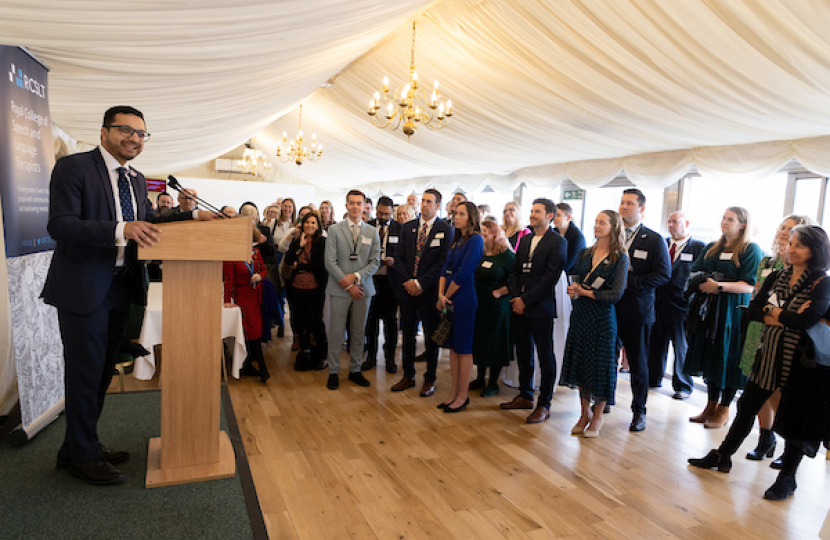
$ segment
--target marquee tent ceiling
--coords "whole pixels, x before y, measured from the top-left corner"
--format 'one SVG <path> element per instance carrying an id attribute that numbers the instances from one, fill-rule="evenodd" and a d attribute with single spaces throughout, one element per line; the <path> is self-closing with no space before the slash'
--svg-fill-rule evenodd
<path id="1" fill-rule="evenodd" d="M 297 105 L 303 101 L 304 133 L 316 133 L 326 149 L 320 163 L 280 166 L 282 172 L 329 190 L 393 181 L 398 190 L 429 182 L 509 182 L 521 177 L 553 182 L 570 175 L 586 185 L 601 183 L 638 159 L 648 161 L 650 181 L 667 182 L 683 173 L 694 159 L 715 147 L 777 141 L 780 159 L 797 156 L 807 146 L 812 157 L 830 152 L 830 100 L 830 3 L 818 0 L 454 0 L 429 1 L 313 0 L 275 2 L 214 0 L 128 3 L 6 0 L 0 7 L 0 35 L 4 43 L 26 46 L 49 66 L 53 120 L 73 137 L 95 143 L 102 109 L 113 103 L 131 103 L 145 111 L 153 138 L 136 165 L 149 173 L 167 173 L 205 163 L 256 135 L 258 144 L 275 162 L 274 145 L 284 130 L 293 136 L 297 128 Z M 403 134 L 373 127 L 365 110 L 384 73 L 398 86 L 407 78 L 412 21 L 417 19 L 416 62 L 422 83 L 438 79 L 455 112 L 449 127 L 433 133 L 421 128 L 409 142 Z M 737 153 L 733 147 L 710 161 L 718 162 Z"/>

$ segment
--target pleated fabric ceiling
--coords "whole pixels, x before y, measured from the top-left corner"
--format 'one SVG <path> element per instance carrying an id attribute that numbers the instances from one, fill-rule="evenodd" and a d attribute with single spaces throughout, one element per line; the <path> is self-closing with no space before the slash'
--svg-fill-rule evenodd
<path id="1" fill-rule="evenodd" d="M 149 173 L 167 173 L 207 162 L 256 134 L 259 147 L 275 162 L 275 145 L 284 130 L 293 136 L 297 128 L 297 106 L 303 101 L 303 132 L 316 134 L 325 147 L 322 161 L 300 167 L 279 164 L 281 171 L 333 192 L 352 186 L 388 186 L 388 191 L 464 182 L 510 186 L 518 182 L 555 183 L 567 176 L 583 186 L 605 183 L 622 170 L 641 183 L 655 185 L 673 181 L 693 164 L 734 173 L 771 169 L 794 157 L 818 171 L 830 171 L 830 60 L 830 2 L 814 0 L 510 0 L 378 1 L 228 2 L 215 0 L 198 2 L 136 3 L 42 1 L 4 2 L 0 9 L 0 34 L 8 44 L 26 46 L 49 65 L 53 119 L 74 138 L 96 142 L 101 113 L 108 105 L 127 102 L 145 110 L 153 139 L 136 165 Z M 365 109 L 385 73 L 395 87 L 408 77 L 412 20 L 417 20 L 416 61 L 422 85 L 439 78 L 444 96 L 452 98 L 454 115 L 449 127 L 436 133 L 421 129 L 409 140 L 401 133 L 372 127 Z"/>

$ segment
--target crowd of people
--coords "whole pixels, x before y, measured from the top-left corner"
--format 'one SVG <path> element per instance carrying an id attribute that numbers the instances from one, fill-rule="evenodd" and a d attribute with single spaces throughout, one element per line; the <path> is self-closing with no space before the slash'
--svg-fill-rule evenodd
<path id="1" fill-rule="evenodd" d="M 567 204 L 540 197 L 531 203 L 528 227 L 518 203 L 506 203 L 500 224 L 486 205 L 478 206 L 456 192 L 446 204 L 446 218 L 439 217 L 443 195 L 433 188 L 397 207 L 384 195 L 375 206 L 360 190 L 350 190 L 346 197 L 346 213 L 339 222 L 332 201 L 300 207 L 289 197 L 260 210 L 251 202 L 221 212 L 252 220 L 251 261 L 224 263 L 224 300 L 241 309 L 248 355 L 242 372 L 267 382 L 271 375 L 261 344 L 291 329 L 296 369 L 328 369 L 327 388 L 339 389 L 341 348 L 346 341 L 349 351 L 348 381 L 364 388 L 372 384 L 362 373 L 378 366 L 382 322 L 384 366 L 388 374 L 398 373 L 397 345 L 400 328 L 402 376 L 390 389 L 398 393 L 416 387 L 416 360 L 425 361 L 420 397 L 435 394 L 439 347 L 449 348 L 451 380 L 438 407 L 445 413 L 459 413 L 469 407 L 471 389 L 486 397 L 498 394 L 500 371 L 516 359 L 519 393 L 500 408 L 532 410 L 525 420 L 533 425 L 548 420 L 557 372 L 553 341 L 557 302 L 571 305 L 560 383 L 579 390 L 580 416 L 570 433 L 588 438 L 599 437 L 605 415 L 614 402 L 621 351 L 627 362 L 632 392 L 630 432 L 646 430 L 648 388 L 663 385 L 669 342 L 674 347 L 673 398 L 685 400 L 694 389 L 692 376 L 702 376 L 707 386 L 707 407 L 689 420 L 714 430 L 728 424 L 730 406 L 740 389 L 736 415 L 721 445 L 689 465 L 729 473 L 733 456 L 759 417 L 760 437 L 750 461 L 774 456 L 777 432 L 785 441 L 783 454 L 771 464 L 781 472 L 764 497 L 774 500 L 788 498 L 796 489 L 795 473 L 804 455 L 814 457 L 830 435 L 830 366 L 807 332 L 828 332 L 830 242 L 825 231 L 803 216 L 787 216 L 781 224 L 768 257 L 750 237 L 750 215 L 743 207 L 728 207 L 723 214 L 720 239 L 705 245 L 689 236 L 689 221 L 680 211 L 669 215 L 667 240 L 643 225 L 646 197 L 635 188 L 624 190 L 618 210 L 603 210 L 594 219 L 593 244 L 588 248 Z M 130 304 L 146 301 L 146 277 L 135 247 L 153 245 L 162 235 L 157 222 L 218 219 L 218 214 L 198 208 L 195 190 L 181 190 L 176 207 L 170 194 L 161 194 L 155 208 L 148 199 L 145 178 L 127 163 L 140 154 L 149 137 L 141 111 L 125 106 L 106 111 L 98 148 L 58 160 L 52 175 L 48 232 L 58 242 L 43 292 L 44 301 L 57 307 L 65 362 L 67 430 L 56 464 L 91 484 L 119 484 L 127 477 L 114 466 L 129 459 L 129 452 L 105 449 L 96 432 L 115 356 L 124 336 Z M 416 356 L 418 326 L 423 329 L 425 352 Z M 556 285 L 566 278 L 566 293 L 557 298 Z M 541 377 L 537 390 L 533 379 L 537 361 Z"/>

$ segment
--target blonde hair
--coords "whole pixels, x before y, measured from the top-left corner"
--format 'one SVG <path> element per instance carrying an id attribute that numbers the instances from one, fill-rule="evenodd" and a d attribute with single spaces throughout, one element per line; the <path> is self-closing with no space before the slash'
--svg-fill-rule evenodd
<path id="1" fill-rule="evenodd" d="M 504 230 L 506 237 L 510 237 L 517 232 L 523 230 L 525 226 L 522 220 L 522 212 L 521 207 L 517 202 L 511 201 L 505 204 L 505 209 L 511 207 L 515 209 L 516 215 L 516 225 L 508 231 L 507 226 L 503 220 L 502 229 Z"/>
<path id="2" fill-rule="evenodd" d="M 322 210 L 324 205 L 327 205 L 329 207 L 330 211 L 329 221 L 325 223 L 321 222 L 319 224 L 321 228 L 326 228 L 331 225 L 336 223 L 334 211 L 334 207 L 331 201 L 325 200 L 320 203 L 319 212 L 321 220 L 322 218 Z"/>
<path id="3" fill-rule="evenodd" d="M 482 232 L 485 229 L 494 235 L 493 244 L 493 252 L 497 255 L 512 249 L 502 228 L 498 224 L 495 219 L 490 219 L 489 217 L 481 223 Z"/>
<path id="4" fill-rule="evenodd" d="M 410 205 L 406 204 L 401 204 L 396 210 L 395 215 L 396 221 L 399 221 L 398 217 L 401 212 L 405 212 L 407 217 L 406 221 L 400 223 L 404 223 L 415 219 L 415 211 Z"/>
<path id="5" fill-rule="evenodd" d="M 730 212 L 734 213 L 741 224 L 745 225 L 738 238 L 731 246 L 727 245 L 726 235 L 722 235 L 720 239 L 706 252 L 705 257 L 713 256 L 727 247 L 731 247 L 733 252 L 732 261 L 737 267 L 740 267 L 739 256 L 751 243 L 750 235 L 751 227 L 751 222 L 749 213 L 745 208 L 734 206 L 726 209 L 726 212 Z"/>
<path id="6" fill-rule="evenodd" d="M 778 257 L 780 246 L 778 240 L 778 232 L 787 220 L 791 220 L 795 221 L 797 225 L 814 225 L 813 219 L 805 215 L 790 214 L 784 217 L 780 223 L 773 240 L 771 247 L 772 258 Z"/>

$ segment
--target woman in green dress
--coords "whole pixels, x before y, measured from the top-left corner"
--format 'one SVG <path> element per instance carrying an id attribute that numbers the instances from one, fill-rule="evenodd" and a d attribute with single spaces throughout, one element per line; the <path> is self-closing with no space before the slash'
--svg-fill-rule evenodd
<path id="1" fill-rule="evenodd" d="M 786 259 L 786 253 L 791 231 L 796 225 L 805 224 L 811 225 L 814 221 L 807 216 L 795 215 L 787 215 L 779 226 L 771 250 L 772 256 L 765 256 L 758 265 L 756 275 L 755 293 L 759 290 L 768 276 L 773 272 L 783 270 Z M 758 443 L 755 449 L 747 454 L 746 458 L 752 460 L 762 460 L 766 457 L 772 457 L 776 446 L 776 439 L 772 431 L 773 422 L 781 395 L 780 391 L 776 390 L 764 404 L 757 415 L 760 430 Z M 748 325 L 740 365 L 743 374 L 748 377 L 760 346 L 764 326 L 763 322 L 751 321 Z"/>
<path id="2" fill-rule="evenodd" d="M 470 389 L 482 389 L 481 396 L 485 398 L 499 393 L 498 380 L 502 368 L 508 365 L 512 358 L 512 344 L 510 330 L 511 312 L 507 287 L 508 273 L 513 264 L 515 256 L 503 231 L 494 220 L 488 219 L 482 222 L 482 232 L 485 252 L 475 272 L 475 283 L 478 300 L 473 343 L 473 357 L 478 373 L 477 378 L 468 385 Z M 490 373 L 489 382 L 486 381 L 486 372 L 489 367 Z"/>
<path id="3" fill-rule="evenodd" d="M 721 223 L 722 236 L 719 240 L 706 246 L 691 268 L 690 283 L 696 271 L 710 275 L 699 283 L 696 293 L 703 295 L 710 307 L 706 319 L 693 327 L 695 314 L 690 311 L 689 320 L 688 350 L 684 372 L 693 376 L 703 376 L 708 388 L 708 404 L 701 414 L 690 418 L 691 422 L 703 423 L 705 428 L 720 428 L 729 420 L 729 407 L 738 389 L 745 387 L 746 379 L 739 366 L 741 355 L 741 312 L 739 307 L 748 305 L 754 286 L 757 267 L 764 254 L 758 245 L 750 241 L 750 216 L 746 209 L 739 207 L 730 207 L 725 211 Z"/>

